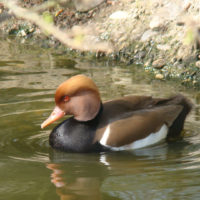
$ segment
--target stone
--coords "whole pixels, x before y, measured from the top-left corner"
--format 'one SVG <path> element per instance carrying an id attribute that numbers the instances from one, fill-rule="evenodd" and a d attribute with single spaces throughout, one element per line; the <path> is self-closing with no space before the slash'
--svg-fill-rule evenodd
<path id="1" fill-rule="evenodd" d="M 149 29 L 150 30 L 145 31 L 142 36 L 141 39 L 142 42 L 150 41 L 153 36 L 157 34 L 157 33 Z"/>
<path id="2" fill-rule="evenodd" d="M 152 66 L 155 68 L 159 69 L 163 68 L 166 63 L 164 59 L 158 59 L 154 61 L 153 60 Z"/>
<path id="3" fill-rule="evenodd" d="M 27 35 L 25 31 L 26 30 L 21 30 L 19 33 L 19 35 L 23 37 Z"/>
<path id="4" fill-rule="evenodd" d="M 155 77 L 157 79 L 162 80 L 164 77 L 164 75 L 160 74 L 156 74 Z"/>
<path id="5" fill-rule="evenodd" d="M 146 52 L 144 51 L 140 51 L 137 53 L 136 54 L 134 57 L 135 59 L 139 59 L 140 60 L 144 58 L 145 58 L 146 54 Z"/>
<path id="6" fill-rule="evenodd" d="M 177 65 L 177 69 L 181 70 L 184 69 L 185 69 L 185 65 L 186 64 L 182 63 Z"/>
<path id="7" fill-rule="evenodd" d="M 199 68 L 200 68 L 200 60 L 196 62 L 195 65 Z"/>
<path id="8" fill-rule="evenodd" d="M 111 19 L 115 19 L 119 20 L 120 19 L 124 19 L 128 18 L 128 13 L 125 11 L 117 11 L 113 13 L 108 17 Z"/>
<path id="9" fill-rule="evenodd" d="M 192 48 L 192 44 L 190 48 L 190 46 L 181 46 L 178 50 L 177 55 L 176 53 L 176 58 L 178 61 L 182 61 L 185 60 L 183 61 L 190 59 L 192 57 L 193 59 L 193 53 L 194 55 Z"/>
<path id="10" fill-rule="evenodd" d="M 150 29 L 155 30 L 160 30 L 164 25 L 164 20 L 159 16 L 154 16 L 149 25 Z"/>
<path id="11" fill-rule="evenodd" d="M 157 49 L 161 50 L 166 51 L 170 49 L 170 46 L 166 44 L 164 45 L 159 45 L 158 43 L 157 48 Z"/>
<path id="12" fill-rule="evenodd" d="M 144 64 L 145 67 L 149 67 L 150 65 L 150 61 L 146 61 Z"/>

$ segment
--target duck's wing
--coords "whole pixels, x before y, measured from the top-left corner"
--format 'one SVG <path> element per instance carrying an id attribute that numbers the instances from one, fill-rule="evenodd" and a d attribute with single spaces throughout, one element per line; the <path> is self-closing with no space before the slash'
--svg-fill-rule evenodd
<path id="1" fill-rule="evenodd" d="M 101 127 L 105 126 L 109 121 L 109 123 L 118 119 L 122 119 L 124 115 L 133 111 L 137 111 L 146 110 L 150 109 L 157 108 L 168 105 L 179 105 L 183 107 L 184 114 L 184 118 L 182 119 L 183 123 L 186 116 L 190 111 L 192 107 L 192 103 L 186 98 L 183 95 L 179 94 L 168 98 L 153 98 L 150 96 L 127 96 L 117 99 L 109 101 L 103 103 L 103 112 L 101 116 L 101 120 L 100 127 Z"/>
<path id="2" fill-rule="evenodd" d="M 132 111 L 140 110 L 145 109 L 149 109 L 158 105 L 159 103 L 159 106 L 165 104 L 171 99 L 157 98 L 153 98 L 150 96 L 135 96 L 131 95 L 133 96 L 127 96 L 117 99 L 105 102 L 104 102 L 103 106 L 104 108 L 103 113 L 103 117 L 109 119 L 109 120 L 117 117 L 125 114 Z"/>
<path id="3" fill-rule="evenodd" d="M 135 142 L 146 138 L 151 135 L 155 139 L 157 132 L 159 138 L 154 141 L 164 139 L 166 136 L 169 128 L 181 112 L 183 108 L 181 105 L 167 105 L 165 106 L 160 106 L 146 109 L 142 109 L 129 112 L 124 112 L 124 114 L 114 120 L 112 120 L 104 126 L 100 126 L 97 130 L 96 134 L 96 138 L 102 145 L 112 147 L 119 147 L 128 145 L 132 145 Z M 150 141 L 146 141 L 147 145 L 154 144 Z"/>

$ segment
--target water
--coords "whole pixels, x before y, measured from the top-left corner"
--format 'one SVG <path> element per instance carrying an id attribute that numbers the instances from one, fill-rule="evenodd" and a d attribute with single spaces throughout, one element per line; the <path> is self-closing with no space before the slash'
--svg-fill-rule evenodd
<path id="1" fill-rule="evenodd" d="M 0 199 L 5 200 L 31 199 L 46 200 L 72 200 L 77 199 L 98 200 L 103 199 L 108 200 L 159 199 L 200 199 L 200 110 L 200 92 L 185 88 L 174 82 L 156 81 L 142 71 L 141 67 L 131 66 L 125 67 L 107 62 L 89 61 L 85 59 L 67 56 L 51 50 L 42 49 L 26 44 L 19 44 L 11 40 L 0 40 L 0 149 Z M 83 73 L 93 78 L 100 89 L 103 100 L 114 98 L 129 94 L 161 96 L 166 97 L 173 93 L 181 92 L 193 101 L 195 106 L 185 125 L 184 139 L 168 143 L 164 143 L 148 148 L 135 151 L 124 152 L 80 154 L 63 153 L 52 150 L 48 143 L 48 136 L 55 123 L 42 131 L 39 126 L 49 114 L 54 106 L 53 98 L 56 87 L 69 77 L 78 73 Z"/>

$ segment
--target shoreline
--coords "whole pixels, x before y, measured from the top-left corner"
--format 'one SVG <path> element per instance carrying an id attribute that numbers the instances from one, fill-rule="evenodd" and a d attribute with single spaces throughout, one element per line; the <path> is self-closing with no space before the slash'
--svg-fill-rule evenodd
<path id="1" fill-rule="evenodd" d="M 119 0 L 117 1 L 104 1 L 95 7 L 83 12 L 77 11 L 76 9 L 61 7 L 57 10 L 53 9 L 47 9 L 54 17 L 54 24 L 63 29 L 69 29 L 73 27 L 83 27 L 89 30 L 93 29 L 88 35 L 94 39 L 108 42 L 114 47 L 114 52 L 107 54 L 100 52 L 83 52 L 71 49 L 65 46 L 51 36 L 46 35 L 35 25 L 22 19 L 18 19 L 13 17 L 5 21 L 0 24 L 1 32 L 5 35 L 13 35 L 23 40 L 29 40 L 45 48 L 53 48 L 58 49 L 64 52 L 74 52 L 78 55 L 107 60 L 121 62 L 126 65 L 137 64 L 143 65 L 146 72 L 153 74 L 155 79 L 165 80 L 172 79 L 178 80 L 185 86 L 200 89 L 200 52 L 199 47 L 200 41 L 198 33 L 200 25 L 195 17 L 198 16 L 198 11 L 200 8 L 200 4 L 194 0 L 188 1 L 178 1 L 172 2 L 169 0 L 162 2 L 155 0 L 151 0 L 147 2 L 143 1 L 135 1 Z M 1 15 L 7 13 L 7 9 L 2 9 Z M 63 11 L 56 16 L 54 14 Z M 30 0 L 29 3 L 36 1 Z"/>

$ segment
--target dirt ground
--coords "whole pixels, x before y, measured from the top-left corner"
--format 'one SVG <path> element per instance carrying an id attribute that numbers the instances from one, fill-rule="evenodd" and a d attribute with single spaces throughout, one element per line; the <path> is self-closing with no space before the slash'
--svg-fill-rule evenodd
<path id="1" fill-rule="evenodd" d="M 64 30 L 71 29 L 74 27 L 82 27 L 86 29 L 91 30 L 88 35 L 95 40 L 110 42 L 114 50 L 112 53 L 106 55 L 97 53 L 95 56 L 107 58 L 123 62 L 128 65 L 135 64 L 142 64 L 147 72 L 153 73 L 156 79 L 161 79 L 163 80 L 173 78 L 180 80 L 182 84 L 191 86 L 195 88 L 200 88 L 200 54 L 199 50 L 200 46 L 200 4 L 199 0 L 106 0 L 90 0 L 97 4 L 91 7 L 81 6 L 81 0 L 79 0 L 77 6 L 75 1 L 70 1 L 67 3 L 62 3 L 58 5 L 38 12 L 42 14 L 47 11 L 52 14 L 55 25 Z M 34 38 L 37 42 L 39 40 L 44 41 L 40 43 L 45 46 L 56 47 L 63 45 L 51 36 L 44 35 L 37 26 L 21 19 L 14 17 L 8 17 L 8 20 L 3 20 L 9 11 L 2 5 L 0 7 L 0 21 L 1 33 L 15 35 L 24 39 Z M 35 6 L 42 5 L 43 0 L 21 0 L 21 6 L 32 10 Z"/>

